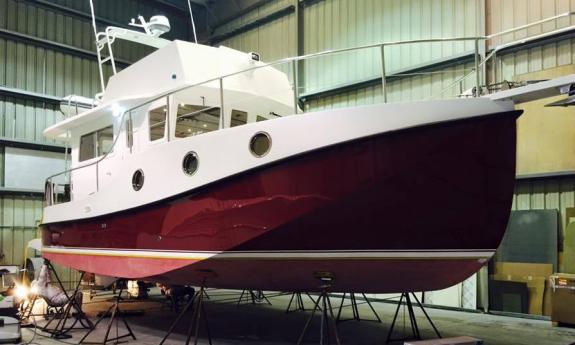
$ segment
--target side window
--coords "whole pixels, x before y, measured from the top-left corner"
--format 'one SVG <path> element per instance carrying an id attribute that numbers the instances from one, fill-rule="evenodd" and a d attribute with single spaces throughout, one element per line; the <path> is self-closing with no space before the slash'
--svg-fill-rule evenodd
<path id="1" fill-rule="evenodd" d="M 231 127 L 233 127 L 243 125 L 247 123 L 248 114 L 246 112 L 233 109 L 231 115 Z"/>
<path id="2" fill-rule="evenodd" d="M 95 139 L 96 135 L 96 131 L 88 134 L 81 136 L 80 140 L 79 161 L 84 161 L 95 157 L 95 153 L 96 141 Z"/>
<path id="3" fill-rule="evenodd" d="M 113 126 L 109 126 L 93 132 L 81 136 L 80 140 L 79 157 L 80 162 L 104 155 L 112 151 L 113 141 Z"/>
<path id="4" fill-rule="evenodd" d="M 98 142 L 97 145 L 97 156 L 101 156 L 107 154 L 112 150 L 113 140 L 113 127 L 111 126 L 100 130 L 96 133 Z"/>
<path id="5" fill-rule="evenodd" d="M 179 103 L 178 106 L 176 121 L 175 136 L 177 138 L 182 138 L 202 134 L 219 129 L 220 107 L 209 107 Z"/>
<path id="6" fill-rule="evenodd" d="M 153 141 L 161 139 L 165 137 L 165 133 L 167 113 L 167 107 L 165 105 L 154 109 L 149 112 L 149 133 L 150 141 Z"/>

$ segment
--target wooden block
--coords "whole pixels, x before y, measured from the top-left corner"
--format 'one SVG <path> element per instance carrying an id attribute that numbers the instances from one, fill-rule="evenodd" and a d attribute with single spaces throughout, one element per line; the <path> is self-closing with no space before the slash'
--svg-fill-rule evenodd
<path id="1" fill-rule="evenodd" d="M 482 340 L 467 336 L 459 336 L 461 337 L 456 337 L 436 339 L 429 340 L 413 341 L 405 342 L 404 345 L 482 345 L 483 341 Z"/>

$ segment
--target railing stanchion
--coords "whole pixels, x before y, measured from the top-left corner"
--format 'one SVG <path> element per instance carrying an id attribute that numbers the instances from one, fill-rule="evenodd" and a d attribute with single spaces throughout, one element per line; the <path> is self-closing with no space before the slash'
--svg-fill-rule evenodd
<path id="1" fill-rule="evenodd" d="M 479 60 L 479 39 L 475 39 L 474 41 L 475 45 L 474 50 L 475 58 L 474 63 L 475 67 L 476 81 L 475 80 L 476 88 L 475 97 L 479 97 L 481 95 L 480 84 L 481 84 L 479 68 L 480 61 Z"/>
<path id="2" fill-rule="evenodd" d="M 293 88 L 294 94 L 294 114 L 298 114 L 299 98 L 299 91 L 298 86 L 299 82 L 298 77 L 298 60 L 293 60 L 292 63 L 293 82 L 294 84 Z"/>
<path id="3" fill-rule="evenodd" d="M 219 78 L 220 92 L 220 119 L 218 128 L 221 129 L 225 128 L 224 127 L 224 113 L 225 115 L 224 108 L 224 93 L 223 82 L 223 78 Z"/>
<path id="4" fill-rule="evenodd" d="M 381 58 L 382 78 L 382 87 L 383 103 L 387 103 L 387 99 L 386 80 L 386 76 L 385 57 L 385 46 L 383 43 L 380 47 L 381 51 Z"/>
<path id="5" fill-rule="evenodd" d="M 170 115 L 171 113 L 171 107 L 169 95 L 167 96 L 166 97 L 166 106 L 167 108 L 165 120 L 166 122 L 167 135 L 166 139 L 169 143 L 171 140 L 171 125 L 170 127 L 171 119 Z M 176 116 L 177 118 L 177 113 Z"/>
<path id="6" fill-rule="evenodd" d="M 99 165 L 98 163 L 100 162 L 96 162 L 96 169 L 95 167 L 96 175 L 96 192 L 100 191 L 99 190 Z"/>

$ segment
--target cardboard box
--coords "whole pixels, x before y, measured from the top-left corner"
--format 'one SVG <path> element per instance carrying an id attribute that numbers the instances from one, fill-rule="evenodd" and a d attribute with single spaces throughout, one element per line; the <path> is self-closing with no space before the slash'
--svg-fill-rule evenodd
<path id="1" fill-rule="evenodd" d="M 521 263 L 498 262 L 495 265 L 495 273 L 491 279 L 526 283 L 529 291 L 529 304 L 528 313 L 534 315 L 551 315 L 551 299 L 550 286 L 548 278 L 553 272 L 553 264 Z"/>
<path id="2" fill-rule="evenodd" d="M 552 302 L 552 309 L 551 318 L 554 323 L 563 324 L 575 325 L 575 274 L 566 274 L 558 273 L 551 276 L 550 280 L 554 286 L 551 290 Z"/>

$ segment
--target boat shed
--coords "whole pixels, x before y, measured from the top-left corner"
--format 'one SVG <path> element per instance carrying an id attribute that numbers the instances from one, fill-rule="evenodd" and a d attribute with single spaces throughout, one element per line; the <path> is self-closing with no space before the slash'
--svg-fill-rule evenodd
<path id="1" fill-rule="evenodd" d="M 575 0 L 0 0 L 0 343 L 45 344 L 119 343 L 138 344 L 491 344 L 575 344 Z"/>

